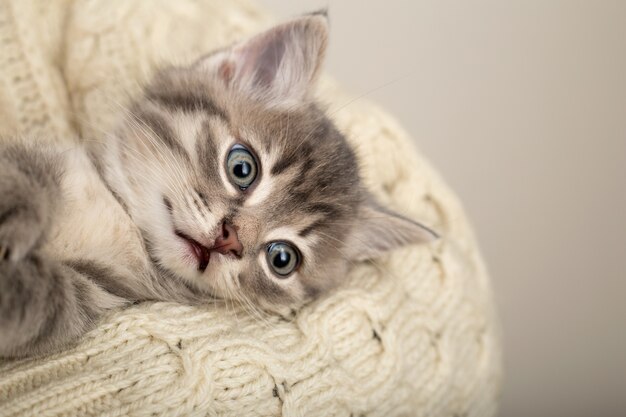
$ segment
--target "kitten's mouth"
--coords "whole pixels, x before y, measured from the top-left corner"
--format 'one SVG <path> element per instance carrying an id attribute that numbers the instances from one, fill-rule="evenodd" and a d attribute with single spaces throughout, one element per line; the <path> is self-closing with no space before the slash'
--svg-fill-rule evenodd
<path id="1" fill-rule="evenodd" d="M 209 264 L 210 258 L 210 249 L 195 240 L 187 235 L 179 231 L 175 231 L 175 234 L 186 242 L 190 248 L 192 253 L 196 258 L 198 262 L 198 271 L 204 272 Z"/>

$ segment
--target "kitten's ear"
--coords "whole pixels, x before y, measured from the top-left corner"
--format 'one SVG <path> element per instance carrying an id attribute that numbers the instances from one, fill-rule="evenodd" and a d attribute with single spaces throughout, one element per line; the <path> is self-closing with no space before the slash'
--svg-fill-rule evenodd
<path id="1" fill-rule="evenodd" d="M 352 235 L 348 240 L 347 248 L 350 258 L 354 260 L 364 260 L 374 258 L 388 251 L 407 245 L 432 242 L 439 237 L 435 232 L 423 225 L 378 205 L 374 200 L 370 199 L 361 206 L 358 213 L 358 220 Z"/>
<path id="2" fill-rule="evenodd" d="M 246 95 L 269 105 L 286 108 L 305 99 L 318 74 L 327 44 L 328 34 L 328 20 L 325 13 L 320 12 L 293 20 L 275 27 L 234 46 L 206 57 L 203 66 L 211 71 L 220 81 Z"/>

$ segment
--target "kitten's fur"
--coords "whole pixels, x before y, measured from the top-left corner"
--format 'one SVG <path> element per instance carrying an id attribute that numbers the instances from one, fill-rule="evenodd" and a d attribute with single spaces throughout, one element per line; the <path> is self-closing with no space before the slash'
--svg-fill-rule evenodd
<path id="1" fill-rule="evenodd" d="M 207 56 L 188 67 L 166 69 L 157 75 L 100 149 L 64 151 L 5 140 L 0 149 L 0 356 L 19 356 L 44 353 L 64 347 L 90 328 L 104 311 L 141 300 L 168 300 L 198 302 L 212 297 L 245 299 L 263 309 L 297 305 L 338 285 L 351 260 L 367 259 L 397 246 L 431 240 L 435 235 L 424 227 L 378 206 L 363 188 L 359 178 L 355 156 L 342 135 L 309 96 L 327 44 L 327 20 L 324 14 L 314 14 L 280 25 L 249 40 Z M 260 169 L 256 181 L 245 192 L 233 185 L 224 167 L 227 156 L 234 144 L 244 144 L 255 156 Z M 283 279 L 272 272 L 266 259 L 268 242 L 283 241 L 296 245 L 303 258 L 294 274 Z M 211 255 L 206 266 L 192 249 L 201 246 Z M 232 246 L 213 248 L 226 239 L 229 230 Z"/>

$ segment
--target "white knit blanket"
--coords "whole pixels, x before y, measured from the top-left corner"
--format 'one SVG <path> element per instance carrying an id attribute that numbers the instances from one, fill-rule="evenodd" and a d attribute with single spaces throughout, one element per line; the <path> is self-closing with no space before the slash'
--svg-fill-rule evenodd
<path id="1" fill-rule="evenodd" d="M 299 310 L 291 318 L 257 317 L 234 305 L 210 305 L 200 308 L 164 303 L 143 304 L 111 314 L 74 349 L 43 359 L 0 363 L 0 416 L 130 415 L 329 416 L 494 416 L 500 385 L 500 350 L 489 280 L 461 206 L 429 164 L 417 154 L 412 141 L 389 115 L 362 99 L 353 101 L 325 79 L 318 92 L 338 125 L 358 149 L 367 183 L 383 202 L 439 231 L 444 236 L 437 244 L 400 250 L 376 263 L 365 263 L 354 267 L 340 290 Z M 0 135 L 18 133 L 42 141 L 71 141 L 101 138 L 114 121 L 115 109 L 138 90 L 138 81 L 145 79 L 159 63 L 186 61 L 270 24 L 266 16 L 246 0 L 229 1 L 209 0 L 90 0 L 7 0 L 0 2 Z"/>

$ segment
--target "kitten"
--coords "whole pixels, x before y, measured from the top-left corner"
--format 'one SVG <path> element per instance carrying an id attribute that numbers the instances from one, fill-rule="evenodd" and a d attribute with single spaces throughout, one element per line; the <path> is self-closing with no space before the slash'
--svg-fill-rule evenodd
<path id="1" fill-rule="evenodd" d="M 325 14 L 317 13 L 279 25 L 244 42 L 203 57 L 190 66 L 164 69 L 155 77 L 102 145 L 86 150 L 65 151 L 15 140 L 1 142 L 0 150 L 0 356 L 21 356 L 46 353 L 65 347 L 90 329 L 105 311 L 142 300 L 170 300 L 192 304 L 213 298 L 242 299 L 268 311 L 278 306 L 296 306 L 338 286 L 351 261 L 369 259 L 401 245 L 431 241 L 436 235 L 425 227 L 379 206 L 364 188 L 359 177 L 355 155 L 345 139 L 310 96 L 327 44 L 328 26 Z"/>

